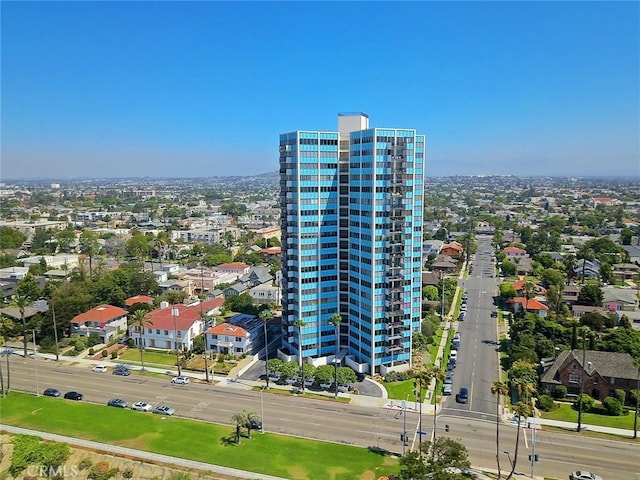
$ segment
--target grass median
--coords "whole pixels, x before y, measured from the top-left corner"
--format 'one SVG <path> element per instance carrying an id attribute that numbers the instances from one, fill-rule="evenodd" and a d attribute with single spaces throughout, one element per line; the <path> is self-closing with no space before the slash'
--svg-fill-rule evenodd
<path id="1" fill-rule="evenodd" d="M 243 438 L 240 444 L 235 444 L 235 427 L 173 417 L 167 418 L 161 416 L 92 404 L 12 392 L 9 396 L 0 400 L 1 421 L 5 424 L 120 446 L 223 466 L 297 480 L 349 480 L 368 479 L 391 475 L 399 470 L 397 457 L 362 448 L 268 433 L 263 435 L 254 432 L 251 439 Z"/>

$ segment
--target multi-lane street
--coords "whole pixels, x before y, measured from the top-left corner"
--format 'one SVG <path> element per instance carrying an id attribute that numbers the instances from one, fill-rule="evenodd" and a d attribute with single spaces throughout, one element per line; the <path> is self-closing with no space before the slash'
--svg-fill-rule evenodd
<path id="1" fill-rule="evenodd" d="M 85 394 L 85 400 L 104 405 L 109 398 L 118 397 L 131 402 L 146 401 L 155 405 L 162 403 L 176 408 L 176 415 L 229 424 L 233 414 L 244 409 L 251 409 L 262 417 L 266 431 L 288 434 L 366 447 L 375 446 L 397 453 L 403 453 L 400 437 L 405 419 L 403 413 L 397 407 L 392 409 L 339 403 L 252 391 L 237 385 L 207 384 L 172 385 L 168 379 L 134 374 L 125 378 L 106 373 L 93 373 L 88 365 L 75 365 L 39 358 L 35 360 L 12 354 L 10 358 L 12 389 L 35 393 L 36 381 L 34 361 L 37 362 L 39 392 L 50 386 L 62 391 L 77 390 Z M 540 460 L 536 467 L 536 474 L 564 478 L 573 470 L 579 467 L 606 473 L 605 477 L 620 480 L 640 480 L 638 465 L 639 447 L 629 442 L 584 438 L 569 434 L 543 431 L 537 435 L 537 450 Z M 489 420 L 465 417 L 476 413 L 468 410 L 462 418 L 459 410 L 449 409 L 438 417 L 436 434 L 459 439 L 466 445 L 473 465 L 496 469 L 495 417 L 484 413 Z M 531 430 L 525 429 L 522 436 L 517 471 L 528 473 L 530 468 L 527 458 L 531 444 Z M 501 425 L 500 452 L 508 451 L 514 456 L 515 426 Z M 406 416 L 407 432 L 415 432 L 418 425 L 418 414 L 410 409 Z M 423 429 L 431 434 L 433 416 L 423 415 Z M 508 465 L 507 455 L 502 455 L 502 469 Z M 445 425 L 449 425 L 449 433 L 444 432 Z M 418 441 L 413 434 L 412 442 Z"/>

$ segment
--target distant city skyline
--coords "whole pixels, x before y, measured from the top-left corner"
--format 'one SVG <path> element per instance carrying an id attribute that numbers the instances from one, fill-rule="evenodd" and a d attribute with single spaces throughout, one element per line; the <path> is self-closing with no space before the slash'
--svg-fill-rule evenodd
<path id="1" fill-rule="evenodd" d="M 336 130 L 335 119 L 338 112 L 366 112 L 378 127 L 412 127 L 427 135 L 426 176 L 477 175 L 565 176 L 640 176 L 640 3 L 631 2 L 1 2 L 2 75 L 1 179 L 165 177 L 204 177 L 261 174 L 278 170 L 278 134 L 298 128 Z"/>

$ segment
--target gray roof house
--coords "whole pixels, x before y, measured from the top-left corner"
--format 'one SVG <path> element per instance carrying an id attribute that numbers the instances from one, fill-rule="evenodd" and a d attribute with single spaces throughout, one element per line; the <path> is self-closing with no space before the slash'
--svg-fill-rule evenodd
<path id="1" fill-rule="evenodd" d="M 575 350 L 561 352 L 551 366 L 541 375 L 541 385 L 552 393 L 559 384 L 567 387 L 567 394 L 578 395 L 581 391 L 600 401 L 614 394 L 615 389 L 620 389 L 628 392 L 636 387 L 638 370 L 634 365 L 633 357 L 626 353 L 610 352 L 574 349 Z M 585 360 L 583 365 L 583 353 Z"/>

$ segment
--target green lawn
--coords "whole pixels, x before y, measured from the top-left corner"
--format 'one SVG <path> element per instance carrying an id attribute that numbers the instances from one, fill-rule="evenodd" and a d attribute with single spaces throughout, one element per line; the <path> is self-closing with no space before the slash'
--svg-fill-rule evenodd
<path id="1" fill-rule="evenodd" d="M 633 412 L 623 416 L 614 417 L 616 416 L 601 415 L 587 412 L 583 414 L 583 423 L 589 425 L 595 425 L 632 430 L 633 428 L 634 416 Z M 577 422 L 578 412 L 568 404 L 562 403 L 558 408 L 551 412 L 541 412 L 542 418 L 554 420 L 573 422 Z"/>
<path id="2" fill-rule="evenodd" d="M 235 444 L 235 427 L 183 419 L 175 417 L 163 420 L 161 416 L 119 409 L 82 402 L 75 402 L 12 392 L 8 397 L 0 400 L 1 421 L 6 424 L 80 438 L 224 466 L 278 476 L 295 480 L 352 480 L 374 478 L 395 473 L 399 470 L 397 457 L 373 452 L 363 448 L 278 435 L 254 433 L 251 439 L 243 438 L 240 445 Z"/>
<path id="3" fill-rule="evenodd" d="M 144 358 L 145 363 L 175 367 L 176 363 L 176 358 L 175 354 L 165 353 L 153 351 L 145 351 Z M 134 348 L 129 348 L 119 358 L 126 361 L 140 363 L 140 353 L 138 349 Z"/>

